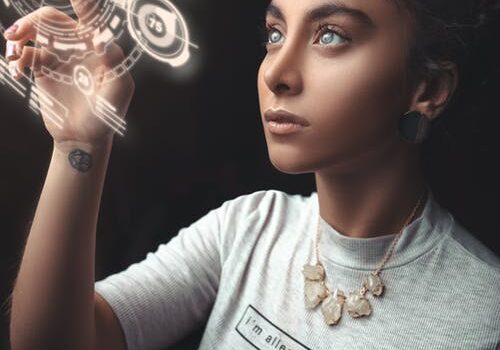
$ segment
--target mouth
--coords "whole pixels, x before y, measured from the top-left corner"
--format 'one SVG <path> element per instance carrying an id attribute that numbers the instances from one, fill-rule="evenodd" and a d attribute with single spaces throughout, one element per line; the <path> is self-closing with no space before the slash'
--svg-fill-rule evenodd
<path id="1" fill-rule="evenodd" d="M 268 129 L 271 133 L 276 134 L 282 135 L 297 132 L 311 125 L 306 119 L 291 113 L 282 109 L 275 110 L 273 109 L 268 109 L 264 114 L 264 118 L 266 122 Z"/>

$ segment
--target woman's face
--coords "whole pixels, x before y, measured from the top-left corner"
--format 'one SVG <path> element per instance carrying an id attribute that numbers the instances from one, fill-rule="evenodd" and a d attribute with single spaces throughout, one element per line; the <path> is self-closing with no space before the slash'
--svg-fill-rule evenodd
<path id="1" fill-rule="evenodd" d="M 269 6 L 266 17 L 268 36 L 267 53 L 259 69 L 258 84 L 260 107 L 270 159 L 276 168 L 287 173 L 302 173 L 323 170 L 334 170 L 351 171 L 370 161 L 379 162 L 402 146 L 396 131 L 398 118 L 409 109 L 411 100 L 409 80 L 406 75 L 408 44 L 412 34 L 409 16 L 391 0 L 343 0 L 343 2 L 331 0 L 274 0 Z M 281 110 L 303 118 L 301 126 L 286 124 L 286 113 L 265 114 L 271 110 Z"/>

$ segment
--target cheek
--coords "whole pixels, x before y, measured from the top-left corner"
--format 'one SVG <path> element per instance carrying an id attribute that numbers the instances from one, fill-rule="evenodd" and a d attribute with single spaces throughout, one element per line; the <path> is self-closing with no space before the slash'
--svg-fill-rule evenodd
<path id="1" fill-rule="evenodd" d="M 270 92 L 270 91 L 265 83 L 264 78 L 264 74 L 266 67 L 265 59 L 261 64 L 258 71 L 257 78 L 257 86 L 259 101 L 261 112 L 264 107 L 266 97 Z"/>
<path id="2" fill-rule="evenodd" d="M 403 88 L 404 84 L 403 67 L 399 54 L 387 51 L 384 47 L 378 49 L 367 47 L 341 57 L 326 59 L 321 58 L 310 66 L 316 68 L 310 70 L 307 75 L 308 97 L 309 104 L 308 108 L 319 128 L 332 132 L 338 137 L 348 137 L 358 140 L 372 139 L 392 131 L 397 113 L 400 109 L 404 94 Z"/>

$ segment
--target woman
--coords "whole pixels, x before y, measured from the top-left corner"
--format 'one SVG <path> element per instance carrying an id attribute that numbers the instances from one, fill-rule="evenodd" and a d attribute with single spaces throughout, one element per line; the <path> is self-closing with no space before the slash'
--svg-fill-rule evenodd
<path id="1" fill-rule="evenodd" d="M 500 261 L 436 202 L 420 167 L 421 146 L 432 123 L 449 108 L 469 67 L 463 40 L 489 26 L 497 25 L 498 3 L 474 1 L 374 0 L 346 0 L 342 2 L 274 0 L 266 10 L 267 52 L 258 72 L 260 108 L 270 159 L 278 170 L 292 174 L 315 172 L 317 191 L 306 197 L 274 191 L 261 191 L 230 200 L 192 224 L 141 262 L 94 285 L 95 225 L 113 134 L 94 118 L 72 90 L 59 91 L 56 85 L 40 73 L 36 81 L 74 106 L 71 124 L 60 131 L 45 117 L 45 124 L 54 139 L 54 150 L 49 171 L 34 219 L 13 295 L 11 330 L 12 349 L 155 349 L 169 346 L 208 320 L 200 349 L 403 349 L 498 349 L 500 342 Z M 23 45 L 35 35 L 31 19 L 44 16 L 73 21 L 48 7 L 20 20 L 6 33 L 14 75 L 31 61 L 36 71 L 47 57 Z M 124 116 L 134 87 L 127 75 L 121 81 L 97 87 L 98 91 L 120 107 Z M 105 56 L 87 58 L 97 77 L 122 55 L 116 46 Z M 84 18 L 88 2 L 76 7 L 79 18 Z"/>

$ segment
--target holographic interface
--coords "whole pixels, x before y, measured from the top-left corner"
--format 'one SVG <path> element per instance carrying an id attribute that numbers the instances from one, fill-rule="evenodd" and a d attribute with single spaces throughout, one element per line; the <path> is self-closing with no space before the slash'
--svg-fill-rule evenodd
<path id="1" fill-rule="evenodd" d="M 26 16 L 43 7 L 50 7 L 73 19 L 78 18 L 80 24 L 76 27 L 68 25 L 67 21 L 57 19 L 57 16 L 38 16 L 33 20 L 36 36 L 34 46 L 50 54 L 54 62 L 39 67 L 41 73 L 56 83 L 77 88 L 88 102 L 95 116 L 122 137 L 126 129 L 126 122 L 120 118 L 114 105 L 104 97 L 98 95 L 95 89 L 95 77 L 92 73 L 92 56 L 105 55 L 112 44 L 118 44 L 123 50 L 122 59 L 115 62 L 100 79 L 100 84 L 111 82 L 131 70 L 144 53 L 162 64 L 178 67 L 188 62 L 192 49 L 199 48 L 190 41 L 187 25 L 182 15 L 173 3 L 167 0 L 12 0 L 0 0 L 0 33 L 4 33 L 6 29 L 15 19 Z M 31 109 L 38 115 L 43 112 L 58 127 L 63 128 L 70 111 L 70 106 L 64 106 L 56 96 L 52 96 L 36 84 L 36 78 L 32 72 L 17 72 L 21 79 L 13 78 L 16 74 L 3 56 L 0 56 L 0 84 L 25 99 Z M 79 6 L 86 7 L 83 19 L 79 10 Z"/>

